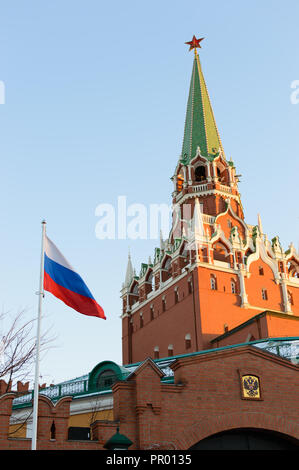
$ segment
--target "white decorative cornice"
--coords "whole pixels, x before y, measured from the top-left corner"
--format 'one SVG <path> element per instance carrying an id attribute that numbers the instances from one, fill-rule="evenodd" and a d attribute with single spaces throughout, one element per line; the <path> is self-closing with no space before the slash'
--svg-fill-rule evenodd
<path id="1" fill-rule="evenodd" d="M 288 260 L 289 260 L 294 257 L 297 262 L 299 263 L 299 256 L 297 252 L 293 243 L 291 242 L 288 249 L 285 254 L 285 259 Z"/>
<path id="2" fill-rule="evenodd" d="M 243 219 L 242 219 L 236 214 L 231 205 L 231 202 L 229 198 L 227 198 L 225 202 L 226 202 L 227 206 L 226 210 L 216 216 L 215 221 L 216 224 L 217 222 L 218 217 L 222 216 L 229 213 L 230 211 L 230 213 L 234 219 L 235 219 L 244 227 L 245 233 L 245 237 L 247 237 L 249 231 L 247 225 L 244 221 Z M 229 196 L 230 198 L 230 195 Z"/>
<path id="3" fill-rule="evenodd" d="M 221 196 L 225 198 L 228 198 L 236 200 L 237 202 L 241 204 L 240 197 L 239 195 L 235 195 L 231 193 L 225 192 L 220 190 L 212 189 L 211 187 L 211 189 L 203 191 L 185 194 L 182 198 L 181 194 L 183 193 L 179 193 L 180 197 L 179 200 L 177 197 L 177 203 L 182 204 L 187 200 L 195 197 L 195 195 L 200 196 L 198 197 L 203 197 L 211 195 L 217 195 Z"/>
<path id="4" fill-rule="evenodd" d="M 274 261 L 268 256 L 265 245 L 259 235 L 257 235 L 255 241 L 255 252 L 249 255 L 247 259 L 247 262 L 246 267 L 248 272 L 249 272 L 249 268 L 252 263 L 253 262 L 258 260 L 261 258 L 271 269 L 277 282 L 281 279 L 279 274 L 277 265 L 275 261 Z"/>
<path id="5" fill-rule="evenodd" d="M 210 243 L 213 244 L 217 242 L 218 241 L 222 241 L 223 244 L 225 244 L 229 252 L 232 252 L 233 248 L 233 246 L 229 239 L 227 239 L 220 225 L 219 224 L 216 228 L 216 232 L 213 235 L 210 240 Z"/>

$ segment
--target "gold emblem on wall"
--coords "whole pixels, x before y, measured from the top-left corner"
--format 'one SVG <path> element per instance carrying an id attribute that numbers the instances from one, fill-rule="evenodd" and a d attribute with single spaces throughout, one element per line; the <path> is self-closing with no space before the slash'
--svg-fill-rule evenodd
<path id="1" fill-rule="evenodd" d="M 257 376 L 251 375 L 245 375 L 241 377 L 241 382 L 242 394 L 243 398 L 252 399 L 260 399 L 261 397 L 259 378 Z"/>

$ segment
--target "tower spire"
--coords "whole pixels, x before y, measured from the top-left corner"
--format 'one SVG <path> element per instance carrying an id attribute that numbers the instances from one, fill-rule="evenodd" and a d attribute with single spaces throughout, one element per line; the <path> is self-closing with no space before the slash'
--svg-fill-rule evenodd
<path id="1" fill-rule="evenodd" d="M 134 272 L 131 260 L 130 250 L 129 252 L 128 254 L 127 271 L 126 269 L 125 283 L 125 287 L 128 287 L 131 283 L 133 279 L 134 275 Z"/>
<path id="2" fill-rule="evenodd" d="M 191 46 L 189 50 L 194 49 L 194 59 L 190 85 L 185 124 L 184 135 L 181 158 L 185 163 L 189 163 L 192 158 L 196 155 L 197 149 L 199 147 L 202 155 L 212 161 L 221 151 L 224 156 L 222 144 L 216 124 L 212 107 L 203 74 L 197 49 L 201 47 L 200 43 L 204 38 L 197 39 L 194 35 L 192 41 L 185 43 Z"/>
<path id="3" fill-rule="evenodd" d="M 264 234 L 262 224 L 261 217 L 259 213 L 258 215 L 258 226 L 260 233 L 260 235 Z"/>

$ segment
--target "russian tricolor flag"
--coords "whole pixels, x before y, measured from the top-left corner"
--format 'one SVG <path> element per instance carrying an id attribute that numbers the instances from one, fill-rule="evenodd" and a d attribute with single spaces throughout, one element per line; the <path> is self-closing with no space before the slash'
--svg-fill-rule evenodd
<path id="1" fill-rule="evenodd" d="M 81 277 L 75 271 L 62 254 L 52 241 L 45 235 L 44 273 L 44 289 L 48 291 L 61 300 L 67 305 L 82 314 L 106 319 L 103 309 L 95 300 L 93 296 Z"/>

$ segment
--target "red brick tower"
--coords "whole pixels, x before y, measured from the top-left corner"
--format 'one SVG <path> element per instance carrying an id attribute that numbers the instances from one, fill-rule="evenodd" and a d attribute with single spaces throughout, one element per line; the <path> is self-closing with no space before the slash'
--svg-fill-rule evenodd
<path id="1" fill-rule="evenodd" d="M 234 163 L 226 159 L 215 120 L 197 51 L 201 40 L 194 37 L 189 44 L 195 53 L 186 116 L 182 153 L 172 178 L 174 184 L 173 199 L 173 224 L 167 241 L 161 239 L 160 248 L 156 248 L 153 263 L 142 264 L 140 274 L 136 276 L 129 256 L 125 282 L 121 291 L 123 303 L 122 327 L 123 363 L 127 364 L 141 361 L 148 357 L 159 358 L 207 349 L 221 345 L 232 344 L 270 337 L 290 336 L 299 335 L 299 257 L 292 243 L 287 251 L 282 250 L 278 236 L 269 241 L 262 227 L 260 215 L 256 226 L 245 223 L 243 210 L 238 187 L 238 177 Z"/>

